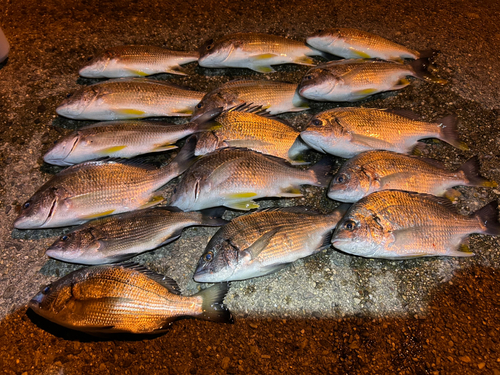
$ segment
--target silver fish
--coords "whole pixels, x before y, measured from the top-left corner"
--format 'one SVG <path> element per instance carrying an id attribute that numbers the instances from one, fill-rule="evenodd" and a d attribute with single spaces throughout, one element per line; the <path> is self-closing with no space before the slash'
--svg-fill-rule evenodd
<path id="1" fill-rule="evenodd" d="M 421 52 L 407 48 L 377 35 L 361 30 L 350 28 L 331 28 L 317 33 L 307 38 L 307 43 L 317 49 L 347 59 L 357 59 L 361 58 L 365 59 L 378 58 L 384 60 L 390 60 L 399 61 L 403 59 L 417 59 L 431 55 L 433 51 L 427 51 Z"/>
<path id="2" fill-rule="evenodd" d="M 216 282 L 242 280 L 265 275 L 272 273 L 299 259 L 312 255 L 330 246 L 331 233 L 345 212 L 345 207 L 330 214 L 324 215 L 313 212 L 304 207 L 294 207 L 292 208 L 267 209 L 247 215 L 239 216 L 223 227 L 212 237 L 198 263 L 194 278 L 198 282 Z"/>
<path id="3" fill-rule="evenodd" d="M 497 187 L 496 182 L 491 182 L 479 176 L 480 165 L 477 157 L 472 158 L 461 166 L 456 172 L 447 171 L 442 164 L 435 160 L 415 157 L 387 151 L 367 151 L 356 156 L 344 163 L 333 179 L 328 191 L 328 197 L 341 202 L 355 202 L 373 192 L 392 189 L 410 191 L 435 195 L 444 195 L 451 188 L 458 185 L 492 187 Z"/>
<path id="4" fill-rule="evenodd" d="M 209 217 L 197 212 L 185 212 L 174 211 L 170 208 L 160 207 L 130 212 L 98 219 L 84 224 L 73 231 L 64 235 L 51 245 L 46 251 L 46 256 L 66 262 L 93 265 L 120 262 L 146 251 L 151 250 L 169 243 L 177 239 L 181 236 L 183 229 L 192 226 L 221 226 L 228 222 L 219 218 Z"/>
<path id="5" fill-rule="evenodd" d="M 321 112 L 310 120 L 305 130 L 301 132 L 301 138 L 311 147 L 319 151 L 346 158 L 350 158 L 364 151 L 377 150 L 386 150 L 401 153 L 410 153 L 422 138 L 437 138 L 463 150 L 468 150 L 467 146 L 458 140 L 457 118 L 451 114 L 433 123 L 416 120 L 414 114 L 410 114 L 406 111 L 384 110 L 370 108 L 344 107 Z"/>
<path id="6" fill-rule="evenodd" d="M 165 199 L 154 192 L 183 172 L 192 163 L 194 154 L 195 141 L 192 137 L 171 163 L 161 168 L 155 168 L 133 160 L 128 161 L 116 160 L 88 162 L 69 167 L 53 177 L 40 188 L 22 207 L 21 213 L 14 223 L 15 228 L 22 229 L 59 227 L 80 224 L 95 218 L 149 207 L 159 203 Z"/>
<path id="7" fill-rule="evenodd" d="M 348 102 L 355 102 L 377 93 L 402 89 L 411 83 L 406 77 L 430 80 L 442 84 L 447 82 L 434 77 L 424 69 L 428 60 L 422 59 L 404 64 L 393 62 L 360 59 L 356 60 L 345 59 L 347 60 L 332 61 L 318 66 L 308 71 L 299 85 L 299 94 L 308 99 L 319 101 Z"/>
<path id="8" fill-rule="evenodd" d="M 386 190 L 373 193 L 354 203 L 338 224 L 332 238 L 333 246 L 347 253 L 370 258 L 399 259 L 435 256 L 448 256 L 467 257 L 473 255 L 469 250 L 465 242 L 469 234 L 476 233 L 495 235 L 500 235 L 500 226 L 496 201 L 491 203 L 469 216 L 464 216 L 457 213 L 455 208 L 447 198 L 436 197 L 431 195 L 392 190 Z"/>
<path id="9" fill-rule="evenodd" d="M 241 105 L 245 103 L 260 106 L 272 115 L 288 112 L 295 112 L 307 110 L 309 107 L 306 100 L 301 97 L 298 93 L 296 84 L 276 81 L 258 80 L 233 80 L 222 85 L 206 94 L 200 102 L 196 105 L 192 119 L 193 121 L 206 112 L 220 107 L 224 110 Z"/>
<path id="10" fill-rule="evenodd" d="M 188 52 L 174 51 L 159 47 L 154 46 L 134 45 L 126 45 L 109 48 L 103 51 L 96 56 L 79 71 L 80 76 L 90 78 L 108 78 L 131 77 L 141 77 L 161 73 L 167 73 L 179 75 L 187 75 L 181 69 L 180 65 L 190 63 L 198 60 L 199 54 L 196 52 Z"/>
<path id="11" fill-rule="evenodd" d="M 232 323 L 234 318 L 222 302 L 229 288 L 227 283 L 217 284 L 192 296 L 181 296 L 179 287 L 173 279 L 155 273 L 142 266 L 135 264 L 128 264 L 117 266 L 98 266 L 79 269 L 47 286 L 29 302 L 29 307 L 37 314 L 55 323 L 71 329 L 92 333 L 123 333 L 146 334 L 164 332 L 174 320 L 183 316 L 188 316 L 218 322 Z"/>
<path id="12" fill-rule="evenodd" d="M 314 61 L 309 56 L 318 56 L 324 54 L 308 46 L 303 42 L 293 40 L 278 36 L 258 33 L 237 33 L 224 36 L 216 41 L 212 39 L 206 42 L 200 49 L 200 57 L 198 61 L 200 66 L 210 68 L 223 68 L 227 67 L 242 68 L 247 68 L 262 73 L 270 73 L 275 71 L 270 65 L 275 65 L 293 63 L 303 65 L 314 65 Z"/>
<path id="13" fill-rule="evenodd" d="M 81 88 L 63 102 L 56 110 L 59 115 L 78 120 L 119 120 L 152 117 L 175 116 L 190 116 L 193 112 L 195 105 L 199 103 L 205 93 L 186 89 L 164 81 L 141 78 L 125 78 L 106 81 Z"/>
<path id="14" fill-rule="evenodd" d="M 302 195 L 299 189 L 300 185 L 306 184 L 316 186 L 324 186 L 327 182 L 326 175 L 331 168 L 329 160 L 318 163 L 308 170 L 295 169 L 282 159 L 243 149 L 234 149 L 228 148 L 208 155 L 198 160 L 186 173 L 177 186 L 170 204 L 185 211 L 199 210 L 210 207 L 223 206 L 239 210 L 249 210 L 260 206 L 253 200 L 265 197 L 298 197 Z"/>
<path id="15" fill-rule="evenodd" d="M 44 161 L 48 163 L 63 166 L 68 166 L 103 157 L 124 158 L 130 158 L 137 155 L 155 152 L 159 152 L 176 149 L 175 142 L 191 134 L 211 129 L 212 125 L 207 123 L 193 122 L 179 125 L 153 121 L 118 121 L 102 122 L 83 127 L 61 138 L 44 156 Z"/>

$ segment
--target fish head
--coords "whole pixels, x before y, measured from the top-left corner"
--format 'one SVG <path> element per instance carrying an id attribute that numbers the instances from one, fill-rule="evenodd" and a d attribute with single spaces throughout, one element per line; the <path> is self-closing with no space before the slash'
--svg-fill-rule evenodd
<path id="1" fill-rule="evenodd" d="M 239 249 L 229 240 L 221 240 L 214 236 L 215 241 L 210 241 L 205 251 L 199 261 L 194 276 L 194 280 L 198 282 L 216 282 L 231 281 L 231 278 L 237 267 L 242 267 L 239 263 L 243 262 L 243 257 L 241 257 Z"/>
<path id="2" fill-rule="evenodd" d="M 56 226 L 53 221 L 55 214 L 60 208 L 61 205 L 64 205 L 63 189 L 59 187 L 48 186 L 41 188 L 27 201 L 22 206 L 20 214 L 14 223 L 14 227 L 18 229 L 28 229 L 50 227 Z"/>
<path id="3" fill-rule="evenodd" d="M 66 98 L 56 109 L 57 114 L 65 117 L 74 118 L 80 116 L 91 104 L 97 97 L 99 93 L 97 88 L 91 86 L 87 86 L 79 89 L 74 93 Z"/>
<path id="4" fill-rule="evenodd" d="M 210 93 L 204 96 L 202 100 L 195 106 L 191 121 L 192 122 L 200 118 L 204 114 L 210 111 L 214 111 L 218 109 L 224 110 L 236 104 L 236 95 L 227 92 L 219 91 L 212 94 Z"/>
<path id="5" fill-rule="evenodd" d="M 350 203 L 351 202 L 356 202 L 370 193 L 371 181 L 372 183 L 371 175 L 365 171 L 362 167 L 354 165 L 344 165 L 334 177 L 331 183 L 327 194 L 329 198 L 337 201 Z"/>
<path id="6" fill-rule="evenodd" d="M 107 51 L 91 59 L 84 67 L 80 69 L 79 74 L 80 76 L 88 78 L 103 78 L 103 73 L 111 60 L 111 59 L 115 57 L 111 51 Z"/>
<path id="7" fill-rule="evenodd" d="M 57 281 L 44 287 L 38 294 L 29 301 L 28 306 L 30 308 L 39 315 L 51 321 L 62 323 L 68 322 L 68 318 L 71 314 L 75 303 L 75 298 L 73 295 L 73 280 L 67 277 L 65 277 Z"/>
<path id="8" fill-rule="evenodd" d="M 50 164 L 64 166 L 74 165 L 64 160 L 71 154 L 71 153 L 76 147 L 80 141 L 82 135 L 78 132 L 74 132 L 56 141 L 53 147 L 45 154 L 43 158 L 45 162 Z"/>
<path id="9" fill-rule="evenodd" d="M 333 148 L 338 143 L 348 136 L 348 135 L 336 118 L 331 116 L 326 112 L 322 112 L 312 118 L 307 125 L 305 130 L 300 133 L 301 139 L 311 147 L 320 152 L 325 153 L 325 150 Z"/>
<path id="10" fill-rule="evenodd" d="M 387 229 L 387 223 L 376 213 L 363 207 L 362 200 L 352 206 L 336 227 L 331 242 L 334 247 L 348 253 L 361 256 L 369 257 L 374 255 L 380 247 L 386 245 L 391 239 L 390 230 Z"/>
<path id="11" fill-rule="evenodd" d="M 320 101 L 328 100 L 328 97 L 341 82 L 341 78 L 331 74 L 324 69 L 317 67 L 318 68 L 311 69 L 302 79 L 298 87 L 299 94 L 308 99 Z"/>
<path id="12" fill-rule="evenodd" d="M 228 59 L 234 48 L 233 44 L 230 40 L 216 41 L 210 39 L 203 44 L 199 49 L 200 57 L 198 61 L 199 65 L 205 67 L 219 67 Z"/>
<path id="13" fill-rule="evenodd" d="M 315 48 L 322 50 L 326 49 L 333 45 L 338 40 L 342 37 L 341 30 L 339 29 L 329 29 L 325 30 L 321 30 L 317 32 L 311 36 L 307 38 L 307 43 Z"/>
<path id="14" fill-rule="evenodd" d="M 79 259 L 83 259 L 82 256 L 88 258 L 98 254 L 102 250 L 103 244 L 99 239 L 98 231 L 97 228 L 90 227 L 69 233 L 62 236 L 49 247 L 46 251 L 46 255 L 55 259 L 68 262 L 78 261 Z"/>
<path id="15" fill-rule="evenodd" d="M 175 187 L 171 200 L 171 205 L 176 207 L 184 211 L 192 210 L 194 206 L 197 207 L 198 201 L 201 191 L 204 178 L 199 172 L 193 169 L 193 173 L 185 173 L 180 183 Z M 194 208 L 195 210 L 200 208 Z"/>

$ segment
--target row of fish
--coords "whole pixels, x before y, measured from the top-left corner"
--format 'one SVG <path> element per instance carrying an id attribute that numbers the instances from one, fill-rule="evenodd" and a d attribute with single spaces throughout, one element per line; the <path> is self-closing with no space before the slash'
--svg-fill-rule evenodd
<path id="1" fill-rule="evenodd" d="M 186 52 L 174 51 L 152 46 L 120 46 L 108 49 L 92 59 L 87 65 L 80 70 L 80 75 L 89 78 L 141 77 L 161 73 L 165 73 L 185 75 L 180 65 L 196 61 L 204 68 L 248 68 L 261 73 L 269 73 L 274 71 L 272 65 L 293 63 L 303 65 L 315 65 L 310 56 L 324 56 L 325 52 L 346 59 L 378 59 L 396 61 L 429 57 L 433 51 L 428 51 L 423 53 L 409 49 L 372 33 L 350 28 L 336 28 L 317 33 L 306 39 L 308 44 L 279 36 L 257 33 L 243 33 L 229 34 L 215 41 L 211 39 L 205 42 L 197 52 Z"/>

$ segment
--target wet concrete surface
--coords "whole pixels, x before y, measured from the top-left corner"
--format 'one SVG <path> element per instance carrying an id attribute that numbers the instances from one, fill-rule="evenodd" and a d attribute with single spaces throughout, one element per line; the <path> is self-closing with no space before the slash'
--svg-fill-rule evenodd
<path id="1" fill-rule="evenodd" d="M 81 86 L 98 81 L 78 78 L 78 69 L 99 50 L 121 44 L 150 44 L 180 50 L 194 50 L 206 40 L 232 32 L 267 32 L 300 40 L 320 29 L 337 26 L 361 28 L 418 50 L 433 48 L 441 51 L 436 60 L 438 76 L 450 82 L 444 86 L 418 81 L 398 93 L 382 94 L 357 104 L 370 107 L 410 109 L 430 121 L 452 113 L 458 114 L 460 137 L 471 149 L 466 153 L 443 143 L 428 142 L 423 155 L 441 160 L 452 170 L 475 154 L 479 156 L 483 176 L 500 183 L 500 119 L 499 2 L 438 1 L 424 5 L 392 1 L 234 2 L 77 1 L 0 1 L 0 25 L 12 45 L 9 59 L 0 65 L 0 212 L 4 213 L 0 226 L 0 329 L 0 360 L 6 373 L 115 373 L 124 369 L 162 373 L 204 373 L 216 368 L 218 372 L 243 373 L 259 369 L 274 372 L 302 373 L 305 368 L 316 374 L 336 369 L 338 373 L 371 373 L 380 371 L 406 373 L 500 373 L 500 355 L 498 349 L 498 310 L 500 254 L 499 239 L 478 234 L 471 237 L 470 248 L 477 255 L 472 258 L 430 258 L 399 262 L 357 258 L 330 249 L 296 263 L 276 274 L 232 284 L 226 302 L 238 320 L 232 327 L 187 320 L 174 323 L 172 331 L 159 338 L 134 341 L 92 342 L 87 338 L 74 350 L 82 336 L 51 328 L 32 315 L 25 315 L 25 304 L 44 285 L 79 267 L 47 259 L 43 251 L 67 229 L 18 231 L 11 226 L 22 204 L 59 169 L 43 163 L 42 156 L 61 135 L 88 122 L 71 121 L 57 116 L 54 109 L 69 94 Z M 193 268 L 215 228 L 190 228 L 176 242 L 133 259 L 177 280 L 184 294 L 193 294 L 201 286 L 192 280 Z M 161 75 L 155 76 L 206 92 L 235 77 L 265 78 L 298 82 L 308 67 L 279 66 L 276 73 L 265 76 L 243 69 L 204 69 L 190 63 L 187 77 Z M 462 215 L 471 213 L 499 196 L 499 190 L 463 187 L 455 204 Z M 321 189 L 304 188 L 305 198 L 263 201 L 261 206 L 311 205 L 325 213 L 336 206 Z M 311 115 L 336 105 L 316 103 L 306 113 L 283 116 L 300 130 Z M 465 301 L 462 288 L 469 288 L 476 304 Z M 163 190 L 167 196 L 175 184 L 175 180 Z M 124 352 L 129 353 L 129 359 L 122 362 Z"/>

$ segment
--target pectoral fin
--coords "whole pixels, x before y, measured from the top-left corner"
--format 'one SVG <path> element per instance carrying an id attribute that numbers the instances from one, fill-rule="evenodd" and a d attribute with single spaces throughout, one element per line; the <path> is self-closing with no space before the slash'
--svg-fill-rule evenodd
<path id="1" fill-rule="evenodd" d="M 375 138 L 358 134 L 351 134 L 351 142 L 354 143 L 372 148 L 379 149 L 392 149 L 393 147 L 392 143 Z"/>
<path id="2" fill-rule="evenodd" d="M 224 207 L 225 206 L 232 209 L 239 210 L 248 211 L 252 209 L 255 209 L 260 207 L 257 203 L 251 200 L 246 200 L 248 201 L 232 202 L 228 202 L 224 203 Z"/>
<path id="3" fill-rule="evenodd" d="M 149 201 L 142 205 L 141 205 L 139 209 L 141 209 L 151 207 L 156 205 L 160 203 L 164 200 L 164 197 L 160 196 L 153 196 Z"/>
<path id="4" fill-rule="evenodd" d="M 149 75 L 150 74 L 143 71 L 135 69 L 127 69 L 130 73 L 135 74 L 133 75 L 144 77 Z"/>
<path id="5" fill-rule="evenodd" d="M 172 110 L 172 113 L 179 114 L 177 115 L 184 116 L 191 116 L 193 114 L 193 110 L 188 108 L 183 108 L 185 109 L 176 109 Z"/>
<path id="6" fill-rule="evenodd" d="M 311 58 L 307 56 L 301 56 L 294 59 L 293 62 L 297 64 L 302 65 L 314 66 L 314 60 Z"/>
<path id="7" fill-rule="evenodd" d="M 262 54 L 250 56 L 250 59 L 253 60 L 258 61 L 270 59 L 277 57 L 278 57 L 278 55 L 270 53 L 264 53 L 266 54 Z"/>
<path id="8" fill-rule="evenodd" d="M 410 85 L 410 81 L 408 79 L 404 78 L 401 78 L 393 87 L 393 89 L 398 90 L 396 89 L 401 89 L 409 85 Z"/>
<path id="9" fill-rule="evenodd" d="M 123 115 L 132 116 L 141 116 L 145 114 L 145 112 L 141 110 L 135 109 L 117 109 L 116 112 Z"/>
<path id="10" fill-rule="evenodd" d="M 370 59 L 371 57 L 370 55 L 365 52 L 358 50 L 352 47 L 349 47 L 350 51 L 357 55 L 359 57 L 363 59 Z"/>
<path id="11" fill-rule="evenodd" d="M 354 91 L 352 94 L 354 100 L 359 100 L 371 95 L 377 93 L 379 90 L 375 88 L 368 88 L 362 90 Z"/>
<path id="12" fill-rule="evenodd" d="M 84 219 L 89 220 L 98 218 L 110 215 L 116 210 L 112 209 L 114 210 L 110 210 L 93 214 L 89 215 L 83 216 Z"/>
<path id="13" fill-rule="evenodd" d="M 243 251 L 250 255 L 252 260 L 253 260 L 258 257 L 258 256 L 269 244 L 269 243 L 274 236 L 280 229 L 280 227 L 277 227 L 267 232 L 260 237 L 249 247 L 245 250 Z"/>
<path id="14" fill-rule="evenodd" d="M 254 149 L 258 149 L 269 146 L 271 144 L 262 140 L 225 140 L 224 143 L 225 143 L 230 147 L 245 148 Z"/>
<path id="15" fill-rule="evenodd" d="M 107 148 L 99 151 L 98 153 L 105 156 L 110 155 L 119 151 L 122 150 L 128 146 L 124 145 L 121 145 L 123 146 L 116 146 Z"/>

